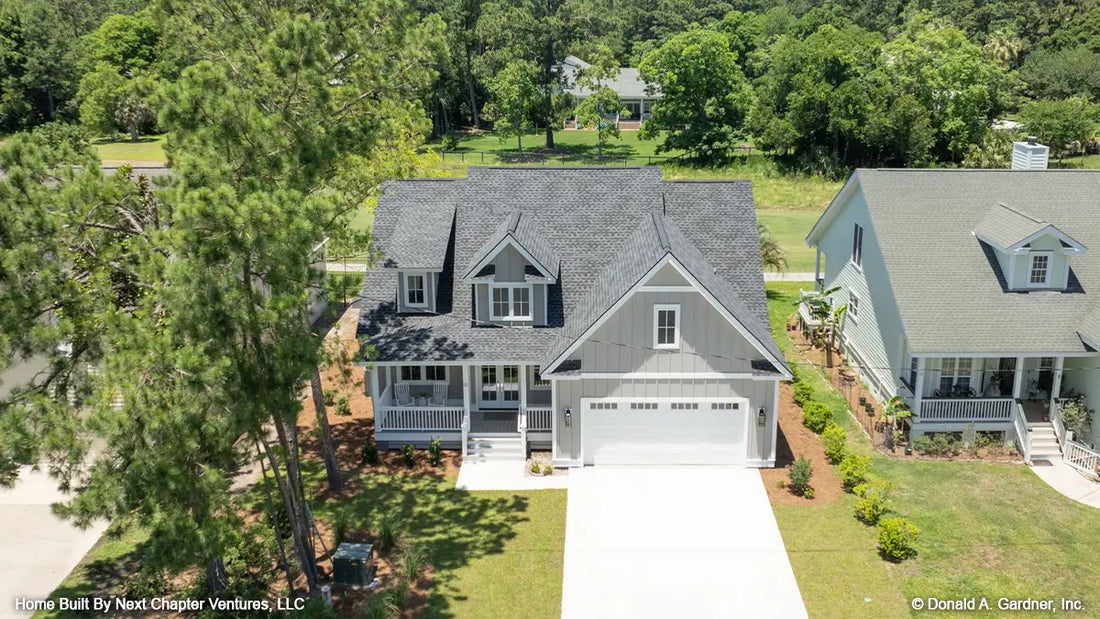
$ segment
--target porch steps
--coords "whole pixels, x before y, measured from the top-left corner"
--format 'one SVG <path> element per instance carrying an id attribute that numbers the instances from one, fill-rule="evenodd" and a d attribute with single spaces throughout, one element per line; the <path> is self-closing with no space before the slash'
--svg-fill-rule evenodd
<path id="1" fill-rule="evenodd" d="M 1061 452 L 1054 429 L 1051 423 L 1047 422 L 1041 423 L 1032 423 L 1028 425 L 1031 431 L 1031 459 L 1061 459 Z"/>
<path id="2" fill-rule="evenodd" d="M 519 437 L 472 436 L 468 438 L 466 460 L 471 462 L 504 461 L 512 460 L 521 461 L 526 459 L 526 454 Z"/>

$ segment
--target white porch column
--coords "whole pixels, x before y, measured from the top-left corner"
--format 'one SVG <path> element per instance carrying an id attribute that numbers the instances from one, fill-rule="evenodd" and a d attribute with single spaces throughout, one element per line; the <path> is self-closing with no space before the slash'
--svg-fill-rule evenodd
<path id="1" fill-rule="evenodd" d="M 470 387 L 470 374 L 473 366 L 465 365 L 460 366 L 462 374 L 463 404 L 463 420 L 461 426 L 461 449 L 463 458 L 467 455 L 468 439 L 470 428 L 471 400 Z"/>
<path id="2" fill-rule="evenodd" d="M 1020 399 L 1021 395 L 1022 384 L 1024 369 L 1024 365 L 1025 357 L 1016 357 L 1016 365 L 1014 373 L 1013 394 L 1013 399 Z"/>
<path id="3" fill-rule="evenodd" d="M 914 408 L 913 412 L 915 420 L 920 420 L 923 396 L 925 375 L 926 358 L 922 357 L 917 357 L 917 364 L 916 379 L 914 387 Z"/>
<path id="4" fill-rule="evenodd" d="M 380 370 L 375 366 L 366 371 L 370 377 L 370 381 L 369 385 L 373 416 L 374 416 L 376 429 L 382 426 L 384 419 L 384 413 L 381 406 L 381 398 L 379 374 Z"/>
<path id="5" fill-rule="evenodd" d="M 823 286 L 820 287 L 818 283 L 821 277 L 820 273 L 821 271 L 821 251 L 819 247 L 815 246 L 816 253 L 815 262 L 814 291 L 819 291 L 823 290 Z"/>
<path id="6" fill-rule="evenodd" d="M 780 389 L 780 381 L 776 380 L 774 383 L 774 391 L 772 409 L 773 419 L 772 417 L 771 440 L 771 445 L 770 454 L 768 458 L 774 465 L 776 459 L 777 443 L 778 417 L 779 411 Z"/>
<path id="7" fill-rule="evenodd" d="M 519 365 L 519 388 L 520 392 L 518 428 L 520 432 L 521 446 L 524 456 L 526 459 L 527 447 L 527 378 L 528 366 L 524 365 Z"/>
<path id="8" fill-rule="evenodd" d="M 1053 417 L 1054 413 L 1055 401 L 1060 395 L 1064 366 L 1065 357 L 1056 357 L 1053 372 L 1053 380 L 1050 395 L 1050 399 L 1048 408 L 1050 417 Z"/>
<path id="9" fill-rule="evenodd" d="M 558 423 L 556 422 L 558 411 L 557 380 L 550 378 L 551 400 L 551 462 L 556 463 L 558 459 L 557 446 Z"/>

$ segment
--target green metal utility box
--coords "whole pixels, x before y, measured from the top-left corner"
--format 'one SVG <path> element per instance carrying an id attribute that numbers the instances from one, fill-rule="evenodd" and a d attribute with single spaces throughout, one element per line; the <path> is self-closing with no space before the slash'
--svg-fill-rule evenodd
<path id="1" fill-rule="evenodd" d="M 336 584 L 355 586 L 363 586 L 369 584 L 373 578 L 375 567 L 373 561 L 373 549 L 371 544 L 341 543 L 333 557 L 334 571 L 333 577 Z"/>

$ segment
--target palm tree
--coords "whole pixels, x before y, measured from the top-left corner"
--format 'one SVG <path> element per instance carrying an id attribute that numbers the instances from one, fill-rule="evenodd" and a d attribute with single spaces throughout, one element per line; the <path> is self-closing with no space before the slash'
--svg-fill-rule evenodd
<path id="1" fill-rule="evenodd" d="M 833 357 L 832 353 L 835 342 L 835 333 L 847 309 L 847 304 L 835 308 L 830 296 L 840 290 L 840 285 L 834 287 L 818 292 L 806 299 L 811 315 L 819 321 L 818 334 L 825 336 L 826 361 L 828 369 L 833 367 Z"/>
<path id="2" fill-rule="evenodd" d="M 1006 65 L 1010 65 L 1018 58 L 1024 47 L 1024 43 L 1011 28 L 1006 27 L 998 30 L 990 34 L 986 44 L 984 50 L 988 56 L 1001 62 Z"/>
<path id="3" fill-rule="evenodd" d="M 783 250 L 775 239 L 769 228 L 763 222 L 758 222 L 758 233 L 760 241 L 760 247 L 762 263 L 765 268 L 770 268 L 778 272 L 782 272 L 786 270 L 787 266 L 787 261 Z"/>

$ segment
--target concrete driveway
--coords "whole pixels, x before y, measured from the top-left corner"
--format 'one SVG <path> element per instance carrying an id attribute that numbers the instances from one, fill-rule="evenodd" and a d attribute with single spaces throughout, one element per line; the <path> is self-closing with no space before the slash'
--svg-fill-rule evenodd
<path id="1" fill-rule="evenodd" d="M 65 499 L 57 489 L 57 484 L 43 471 L 32 472 L 29 467 L 21 470 L 19 479 L 13 489 L 0 489 L 0 618 L 30 616 L 31 612 L 16 612 L 14 601 L 16 597 L 32 599 L 45 599 L 70 572 L 98 539 L 107 526 L 105 521 L 83 531 L 52 515 L 50 504 Z"/>
<path id="2" fill-rule="evenodd" d="M 757 470 L 728 467 L 606 467 L 571 470 L 568 496 L 562 610 L 562 617 L 631 617 L 806 617 L 806 611 L 761 479 Z"/>

